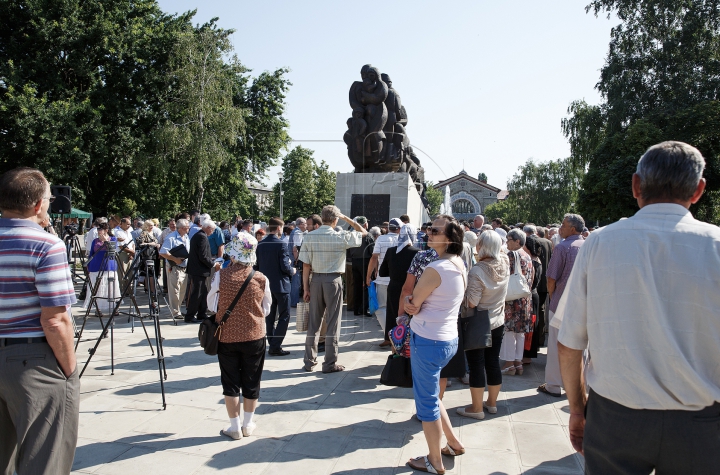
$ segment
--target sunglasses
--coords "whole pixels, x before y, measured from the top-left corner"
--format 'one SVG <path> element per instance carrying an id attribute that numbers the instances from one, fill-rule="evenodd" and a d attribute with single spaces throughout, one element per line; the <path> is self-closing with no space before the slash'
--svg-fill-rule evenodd
<path id="1" fill-rule="evenodd" d="M 429 234 L 433 236 L 438 236 L 436 235 L 444 234 L 444 228 L 442 228 L 432 227 L 428 229 Z"/>

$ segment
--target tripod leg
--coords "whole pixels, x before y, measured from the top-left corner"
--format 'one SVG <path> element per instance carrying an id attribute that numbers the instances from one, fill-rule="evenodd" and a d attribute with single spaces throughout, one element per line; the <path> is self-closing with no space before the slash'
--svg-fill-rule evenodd
<path id="1" fill-rule="evenodd" d="M 167 375 L 163 348 L 158 315 L 154 315 L 152 316 L 155 332 L 155 337 L 157 352 L 157 356 L 160 380 L 161 393 L 162 397 L 163 410 L 166 410 L 166 404 L 164 382 L 167 378 Z"/>
<path id="2" fill-rule="evenodd" d="M 147 330 L 144 324 L 144 319 L 141 314 L 135 297 L 134 295 L 131 295 L 131 299 L 138 316 L 140 319 L 141 324 L 153 356 L 155 354 L 153 348 L 152 343 L 147 332 Z"/>

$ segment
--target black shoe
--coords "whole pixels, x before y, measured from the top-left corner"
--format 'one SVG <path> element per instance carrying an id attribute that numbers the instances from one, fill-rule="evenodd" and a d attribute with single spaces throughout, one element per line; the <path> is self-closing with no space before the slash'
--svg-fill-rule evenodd
<path id="1" fill-rule="evenodd" d="M 274 350 L 269 350 L 269 355 L 272 356 L 286 356 L 290 354 L 290 351 L 284 350 L 281 347 L 280 349 Z"/>
<path id="2" fill-rule="evenodd" d="M 192 319 L 185 318 L 184 321 L 186 323 L 192 323 L 196 324 L 201 323 L 201 320 L 199 320 L 195 318 L 190 318 Z"/>
<path id="3" fill-rule="evenodd" d="M 325 343 L 322 343 L 318 345 L 318 353 L 326 352 L 325 351 Z"/>

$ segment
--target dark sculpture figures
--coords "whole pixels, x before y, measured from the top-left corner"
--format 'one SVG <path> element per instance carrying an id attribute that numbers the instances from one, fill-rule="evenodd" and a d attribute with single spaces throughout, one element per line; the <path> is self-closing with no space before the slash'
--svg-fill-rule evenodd
<path id="1" fill-rule="evenodd" d="M 349 157 L 357 172 L 386 171 L 381 168 L 377 169 L 376 164 L 381 161 L 380 157 L 386 141 L 386 137 L 383 131 L 388 115 L 384 102 L 388 94 L 388 87 L 381 79 L 379 70 L 369 64 L 363 66 L 361 70 L 362 81 L 357 81 L 352 84 L 349 93 L 349 102 L 353 110 L 352 117 L 347 121 L 348 128 L 343 139 L 348 146 Z"/>
<path id="2" fill-rule="evenodd" d="M 425 196 L 424 170 L 412 149 L 406 130 L 408 120 L 406 111 L 397 92 L 393 87 L 389 75 L 380 73 L 377 67 L 367 64 L 361 68 L 361 81 L 354 81 L 349 92 L 349 100 L 353 116 L 347 120 L 348 129 L 343 136 L 348 149 L 348 155 L 356 173 L 397 172 L 408 172 L 427 208 L 427 200 Z"/>

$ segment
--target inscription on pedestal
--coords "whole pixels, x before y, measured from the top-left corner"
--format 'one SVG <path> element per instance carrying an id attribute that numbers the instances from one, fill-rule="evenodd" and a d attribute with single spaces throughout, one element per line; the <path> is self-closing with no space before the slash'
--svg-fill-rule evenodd
<path id="1" fill-rule="evenodd" d="M 390 217 L 390 194 L 352 194 L 351 199 L 351 210 L 350 217 L 354 218 L 357 216 L 363 216 L 368 217 L 369 227 L 381 225 L 385 221 L 389 221 Z"/>

